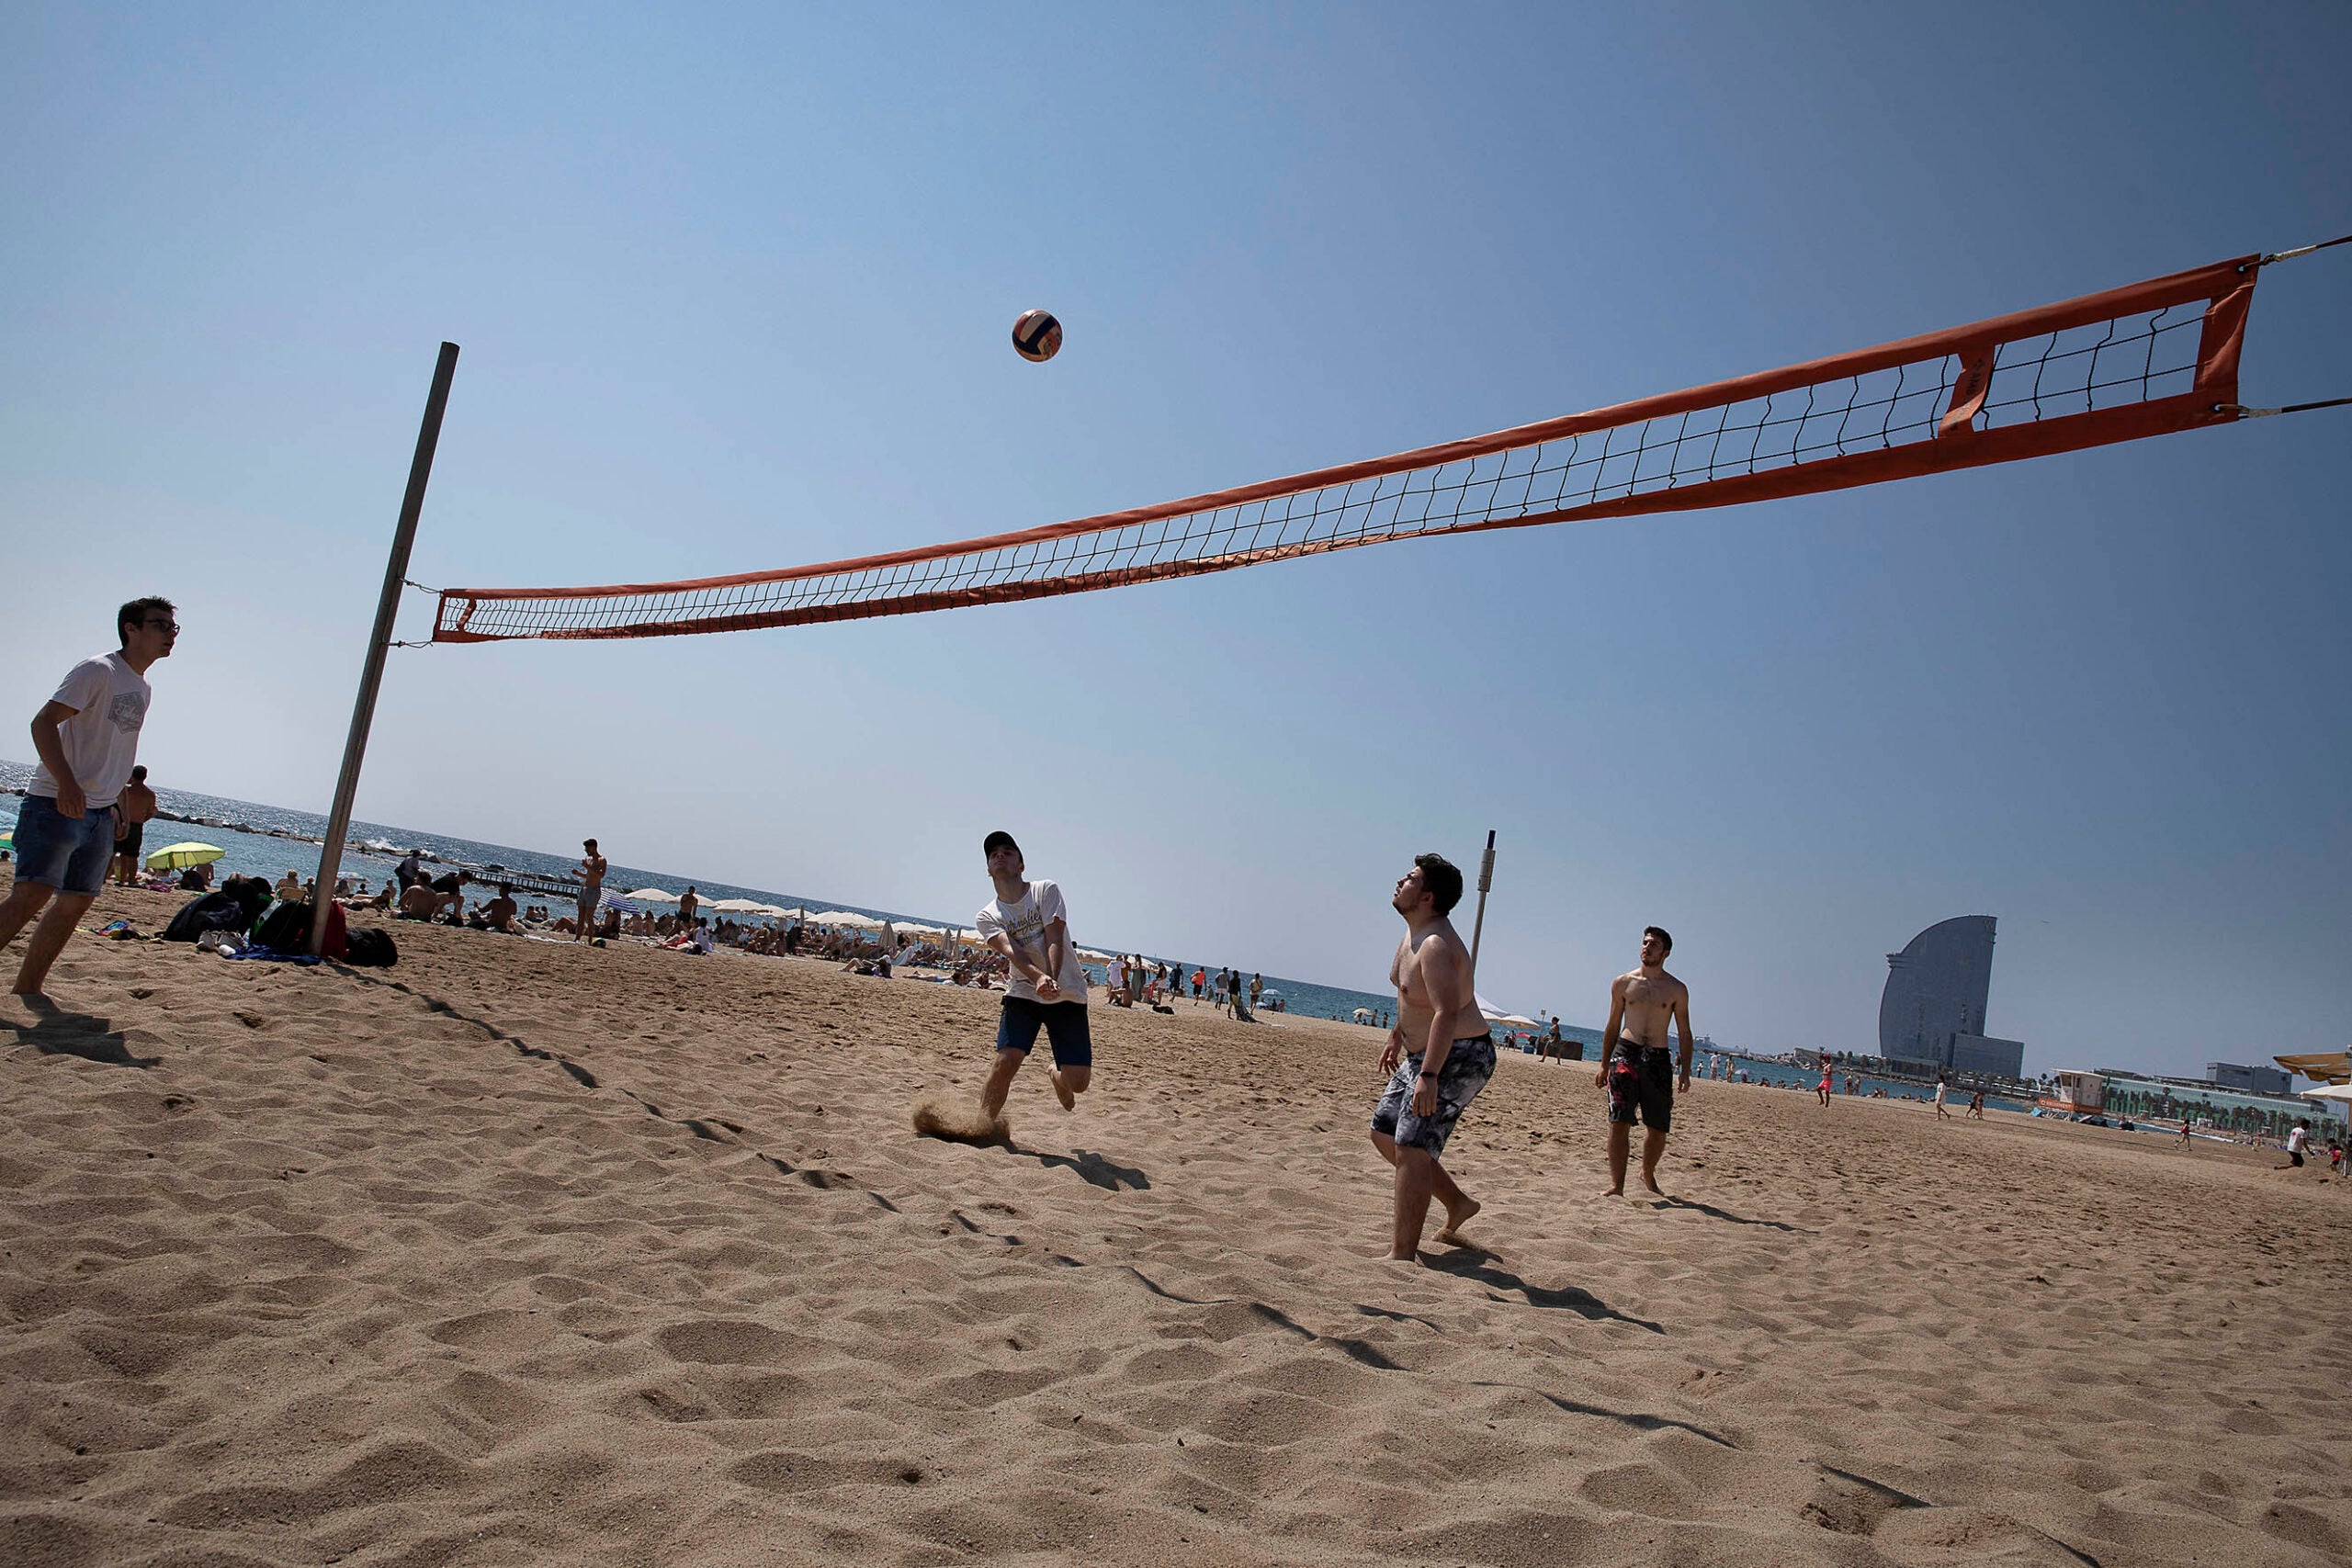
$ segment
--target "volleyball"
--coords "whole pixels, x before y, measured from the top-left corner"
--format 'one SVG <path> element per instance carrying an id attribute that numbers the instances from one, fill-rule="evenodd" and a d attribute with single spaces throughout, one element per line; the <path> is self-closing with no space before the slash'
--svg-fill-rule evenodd
<path id="1" fill-rule="evenodd" d="M 1017 352 L 1027 360 L 1041 363 L 1053 357 L 1062 344 L 1062 327 L 1054 314 L 1042 310 L 1029 310 L 1017 319 L 1012 331 L 1012 343 Z"/>

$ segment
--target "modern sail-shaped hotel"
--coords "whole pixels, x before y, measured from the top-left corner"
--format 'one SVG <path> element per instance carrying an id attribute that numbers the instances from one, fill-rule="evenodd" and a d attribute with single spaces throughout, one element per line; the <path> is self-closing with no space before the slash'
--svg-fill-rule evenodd
<path id="1" fill-rule="evenodd" d="M 2022 1077 L 2023 1043 L 1986 1036 L 1985 1028 L 1996 926 L 1994 916 L 1977 915 L 1948 919 L 1921 931 L 1899 953 L 1887 955 L 1891 973 L 1883 996 L 1880 1019 L 1880 1055 L 1890 1060 L 1917 1064 L 1934 1069 L 1994 1075 L 2013 1079 Z"/>

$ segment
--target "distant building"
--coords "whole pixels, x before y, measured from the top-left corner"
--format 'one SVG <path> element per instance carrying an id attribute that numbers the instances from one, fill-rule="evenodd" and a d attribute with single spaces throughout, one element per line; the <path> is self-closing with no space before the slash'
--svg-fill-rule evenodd
<path id="1" fill-rule="evenodd" d="M 1936 1069 L 2021 1077 L 2023 1043 L 1984 1035 L 1996 924 L 1992 916 L 1967 916 L 1944 920 L 1918 933 L 1901 953 L 1887 955 L 1891 973 L 1881 1001 L 1880 1055 L 1888 1059 Z"/>
<path id="2" fill-rule="evenodd" d="M 2168 1121 L 2186 1119 L 2215 1129 L 2282 1140 L 2298 1121 L 2309 1121 L 2324 1138 L 2344 1136 L 2346 1108 L 2342 1102 L 2222 1088 L 2207 1081 L 2173 1078 L 2103 1067 L 2104 1110 L 2109 1116 Z"/>
<path id="3" fill-rule="evenodd" d="M 2206 1082 L 2220 1089 L 2273 1095 L 2287 1095 L 2291 1089 L 2291 1075 L 2278 1067 L 2209 1062 L 2206 1068 Z"/>

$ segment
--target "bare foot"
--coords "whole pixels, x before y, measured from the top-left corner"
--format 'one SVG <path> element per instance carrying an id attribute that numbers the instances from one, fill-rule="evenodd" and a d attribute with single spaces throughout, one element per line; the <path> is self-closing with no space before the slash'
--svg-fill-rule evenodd
<path id="1" fill-rule="evenodd" d="M 1438 1234 L 1437 1240 L 1465 1246 L 1458 1233 L 1484 1208 L 1481 1202 L 1465 1195 L 1459 1209 L 1448 1207 L 1446 1225 Z"/>
<path id="2" fill-rule="evenodd" d="M 1398 1256 L 1392 1253 L 1382 1260 L 1391 1263 L 1418 1267 L 1419 1263 L 1418 1255 Z"/>
<path id="3" fill-rule="evenodd" d="M 1054 1069 L 1049 1072 L 1049 1082 L 1061 1106 L 1066 1111 L 1074 1111 L 1076 1102 L 1074 1094 L 1067 1086 L 1059 1070 Z"/>
<path id="4" fill-rule="evenodd" d="M 1623 1187 L 1622 1181 L 1605 1190 L 1604 1196 L 1623 1196 Z"/>
<path id="5" fill-rule="evenodd" d="M 1652 1196 L 1662 1198 L 1666 1196 L 1652 1178 L 1645 1175 L 1643 1179 L 1642 1185 L 1646 1193 Z"/>

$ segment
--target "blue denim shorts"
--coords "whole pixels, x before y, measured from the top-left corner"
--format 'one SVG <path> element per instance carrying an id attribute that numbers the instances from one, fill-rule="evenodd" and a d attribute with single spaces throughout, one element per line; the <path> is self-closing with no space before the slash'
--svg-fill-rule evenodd
<path id="1" fill-rule="evenodd" d="M 115 852 L 113 807 L 87 808 L 81 818 L 64 817 L 52 798 L 28 795 L 22 801 L 14 832 L 17 882 L 47 886 L 62 894 L 94 896 L 103 888 L 106 873 Z"/>
<path id="2" fill-rule="evenodd" d="M 1041 1026 L 1046 1030 L 1057 1066 L 1091 1066 L 1091 1034 L 1087 1005 L 1077 1000 L 1046 1004 L 1010 995 L 1003 998 L 996 1049 L 1030 1052 Z"/>

